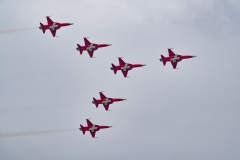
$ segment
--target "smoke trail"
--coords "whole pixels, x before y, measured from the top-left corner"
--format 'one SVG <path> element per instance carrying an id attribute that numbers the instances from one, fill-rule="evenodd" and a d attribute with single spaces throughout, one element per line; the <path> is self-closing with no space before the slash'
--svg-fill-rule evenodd
<path id="1" fill-rule="evenodd" d="M 0 35 L 3 34 L 5 34 L 15 32 L 28 30 L 35 29 L 39 27 L 35 27 L 33 28 L 26 28 L 22 29 L 8 30 L 0 31 Z"/>
<path id="2" fill-rule="evenodd" d="M 15 113 L 19 112 L 22 112 L 38 110 L 42 110 L 58 108 L 75 107 L 77 106 L 80 107 L 84 105 L 86 105 L 90 103 L 90 102 L 85 101 L 85 102 L 68 103 L 62 104 L 57 104 L 43 105 L 39 105 L 35 104 L 30 106 L 18 106 L 20 107 L 13 106 L 9 106 L 0 108 L 0 114 L 6 113 L 17 112 Z"/>
<path id="3" fill-rule="evenodd" d="M 22 132 L 6 133 L 0 133 L 0 138 L 10 138 L 14 137 L 27 136 L 32 136 L 36 135 L 47 134 L 59 132 L 63 132 L 75 130 L 77 129 L 60 129 L 58 130 L 50 130 L 34 131 Z"/>

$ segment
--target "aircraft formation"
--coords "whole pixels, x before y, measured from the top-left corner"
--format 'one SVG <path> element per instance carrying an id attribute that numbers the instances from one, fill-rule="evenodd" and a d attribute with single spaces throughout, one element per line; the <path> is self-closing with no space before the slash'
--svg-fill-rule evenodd
<path id="1" fill-rule="evenodd" d="M 127 63 L 122 60 L 122 57 L 119 57 L 118 60 L 119 61 L 119 65 L 114 65 L 112 62 L 111 66 L 112 65 L 110 69 L 113 70 L 113 71 L 115 75 L 119 69 L 119 71 L 121 70 L 124 77 L 126 78 L 128 74 L 128 71 L 132 70 L 134 68 L 146 66 L 146 64 L 135 64 Z M 187 59 L 196 57 L 197 56 L 187 55 L 181 55 L 175 54 L 169 47 L 168 52 L 169 56 L 167 57 L 163 57 L 165 56 L 161 55 L 160 61 L 163 62 L 164 67 L 166 64 L 166 62 L 171 62 L 173 69 L 177 69 L 177 63 L 184 59 Z M 47 16 L 47 24 L 45 25 L 44 26 L 41 22 L 40 24 L 39 30 L 40 28 L 45 35 L 45 31 L 49 29 L 53 37 L 57 36 L 56 35 L 57 30 L 61 28 L 66 26 L 73 25 L 73 23 L 65 23 L 53 22 L 50 18 L 50 16 Z M 84 40 L 85 46 L 80 46 L 78 43 L 76 50 L 80 52 L 81 56 L 83 52 L 83 51 L 87 51 L 90 57 L 91 58 L 95 58 L 93 57 L 94 51 L 95 51 L 99 48 L 110 46 L 112 45 L 110 44 L 99 44 L 91 43 L 85 36 Z M 107 97 L 101 92 L 99 92 L 100 96 L 100 99 L 93 98 L 93 99 L 92 103 L 95 104 L 96 108 L 98 108 L 98 104 L 102 104 L 107 112 L 109 109 L 109 105 L 114 103 L 115 102 L 123 101 L 127 99 L 121 98 L 111 98 Z M 98 125 L 94 124 L 88 119 L 86 119 L 87 124 L 88 125 L 84 127 L 84 126 L 80 124 L 80 128 L 79 129 L 84 135 L 86 131 L 89 131 L 93 139 L 94 137 L 95 139 L 95 133 L 101 129 L 111 128 L 113 126 Z"/>

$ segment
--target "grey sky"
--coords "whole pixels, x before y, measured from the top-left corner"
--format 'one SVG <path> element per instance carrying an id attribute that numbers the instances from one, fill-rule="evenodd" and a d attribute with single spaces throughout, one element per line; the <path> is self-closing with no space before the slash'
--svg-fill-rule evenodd
<path id="1" fill-rule="evenodd" d="M 52 20 L 59 22 L 72 22 L 74 26 L 64 27 L 57 31 L 58 38 L 53 38 L 48 30 L 45 35 L 38 29 L 23 31 L 0 35 L 0 133 L 18 132 L 76 128 L 75 131 L 0 139 L 0 159 L 8 160 L 17 159 L 34 159 L 38 160 L 47 159 L 113 159 L 120 160 L 125 159 L 208 160 L 216 159 L 223 160 L 235 160 L 240 158 L 239 92 L 240 88 L 239 60 L 240 56 L 240 33 L 239 28 L 240 4 L 239 0 L 173 0 L 167 1 L 159 0 L 125 1 L 95 0 L 81 1 L 69 0 L 35 1 L 25 0 L 13 1 L 1 0 L 0 5 L 0 30 L 16 29 L 38 27 L 40 22 L 46 24 L 45 16 L 52 15 Z M 197 58 L 182 61 L 178 65 L 179 70 L 173 70 L 169 62 L 165 67 L 159 62 L 160 54 L 166 55 L 169 47 L 174 48 L 174 53 L 196 55 Z M 110 69 L 111 63 L 118 64 L 117 57 L 124 57 L 125 62 L 147 64 L 146 67 L 134 69 L 128 73 L 130 77 L 125 80 L 120 72 L 115 76 Z M 86 51 L 81 56 L 75 49 L 77 43 L 83 44 L 83 39 L 86 35 L 93 43 L 109 43 L 114 45 L 95 51 L 95 59 L 90 59 Z M 106 112 L 101 105 L 97 110 L 91 102 L 93 97 L 99 97 L 98 91 L 105 91 L 106 96 L 127 98 L 127 101 L 116 103 L 110 106 L 111 112 Z M 90 118 L 93 123 L 113 126 L 113 128 L 97 132 L 97 139 L 92 139 L 89 133 L 83 134 L 77 130 L 80 123 L 86 125 L 85 118 Z"/>

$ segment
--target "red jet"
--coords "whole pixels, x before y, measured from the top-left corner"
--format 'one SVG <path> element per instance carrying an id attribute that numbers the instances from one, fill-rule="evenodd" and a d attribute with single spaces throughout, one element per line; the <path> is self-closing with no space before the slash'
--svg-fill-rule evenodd
<path id="1" fill-rule="evenodd" d="M 127 78 L 128 71 L 134 68 L 138 67 L 147 66 L 144 64 L 135 64 L 125 63 L 121 58 L 117 58 L 119 59 L 119 66 L 115 66 L 113 63 L 112 66 L 110 69 L 114 71 L 114 74 L 116 74 L 118 70 L 121 70 L 125 78 L 126 76 Z"/>
<path id="2" fill-rule="evenodd" d="M 127 99 L 117 98 L 111 98 L 107 97 L 101 92 L 99 92 L 100 96 L 100 99 L 95 99 L 94 97 L 92 103 L 96 105 L 97 108 L 99 104 L 103 104 L 104 107 L 107 112 L 109 108 L 109 105 L 115 102 L 122 101 L 126 100 Z"/>
<path id="3" fill-rule="evenodd" d="M 168 49 L 169 57 L 163 57 L 165 56 L 161 55 L 160 61 L 163 62 L 164 67 L 167 61 L 170 61 L 174 69 L 176 69 L 177 65 L 177 63 L 181 61 L 183 59 L 193 58 L 197 56 L 185 55 L 180 55 L 174 54 L 174 52 L 170 49 Z"/>
<path id="4" fill-rule="evenodd" d="M 44 34 L 46 30 L 49 29 L 51 32 L 54 38 L 56 34 L 56 31 L 62 27 L 72 25 L 75 23 L 62 23 L 54 22 L 48 17 L 50 16 L 45 17 L 47 18 L 47 23 L 49 24 L 43 25 L 41 22 L 40 25 L 39 30 L 40 28 L 43 32 Z"/>
<path id="5" fill-rule="evenodd" d="M 95 137 L 96 132 L 100 130 L 101 129 L 111 128 L 113 126 L 105 126 L 99 125 L 95 125 L 90 122 L 90 120 L 86 119 L 87 123 L 87 126 L 85 127 L 80 124 L 80 126 L 79 130 L 83 132 L 84 135 L 86 131 L 89 131 L 91 134 L 92 138 L 96 138 Z"/>
<path id="6" fill-rule="evenodd" d="M 83 51 L 86 50 L 87 50 L 88 53 L 91 58 L 93 58 L 93 55 L 94 51 L 98 49 L 99 48 L 104 47 L 111 46 L 111 44 L 97 44 L 89 42 L 90 41 L 86 38 L 84 38 L 85 46 L 80 46 L 78 43 L 77 46 L 79 46 L 75 49 L 80 52 L 81 55 Z"/>

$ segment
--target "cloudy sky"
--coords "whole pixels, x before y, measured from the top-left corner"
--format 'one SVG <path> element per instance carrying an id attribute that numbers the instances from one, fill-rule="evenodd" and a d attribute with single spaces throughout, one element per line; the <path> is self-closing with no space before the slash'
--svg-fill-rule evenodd
<path id="1" fill-rule="evenodd" d="M 76 160 L 109 159 L 120 160 L 124 159 L 205 160 L 235 160 L 240 158 L 240 97 L 240 63 L 240 29 L 240 0 L 150 0 L 133 1 L 93 0 L 84 1 L 68 0 L 44 0 L 40 1 L 24 0 L 13 1 L 5 0 L 0 0 L 0 130 L 0 134 L 18 133 L 22 132 L 73 129 L 65 132 L 56 132 L 49 134 L 30 135 L 0 138 L 0 159 L 9 160 L 16 159 L 23 160 L 27 159 L 48 160 L 56 159 L 60 160 L 71 159 Z M 64 27 L 57 31 L 58 38 L 53 38 L 48 30 L 44 35 L 38 28 L 8 33 L 1 32 L 12 29 L 21 29 L 38 27 L 40 22 L 46 24 L 46 16 L 51 15 L 55 22 L 72 22 L 74 26 Z M 167 48 L 173 48 L 174 53 L 196 55 L 196 58 L 184 60 L 178 64 L 178 70 L 174 70 L 168 62 L 166 66 L 159 62 L 160 54 L 168 55 Z M 146 67 L 134 69 L 128 73 L 131 78 L 124 78 L 120 72 L 115 75 L 110 69 L 111 63 L 118 64 L 117 57 L 123 57 L 126 62 L 147 64 Z M 77 43 L 83 45 L 83 37 L 89 37 L 90 42 L 99 43 L 109 43 L 113 46 L 100 49 L 95 52 L 95 58 L 91 59 L 85 51 L 81 56 L 75 49 Z M 127 101 L 116 103 L 110 106 L 110 112 L 106 112 L 101 105 L 97 110 L 91 102 L 93 97 L 99 98 L 98 91 L 105 91 L 106 96 L 127 98 Z M 91 118 L 92 123 L 113 126 L 113 128 L 102 130 L 96 133 L 97 138 L 93 140 L 88 132 L 84 135 L 78 130 L 79 124 L 86 125 L 85 118 Z"/>

